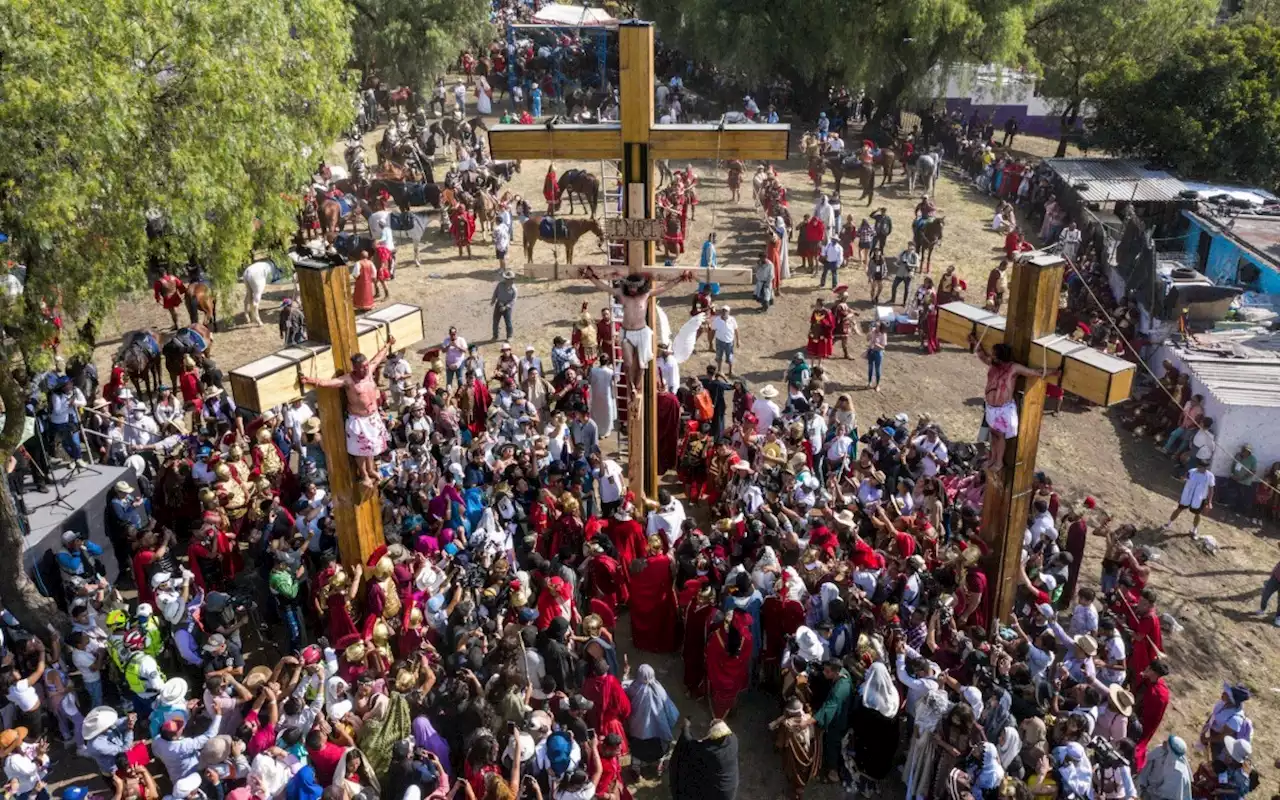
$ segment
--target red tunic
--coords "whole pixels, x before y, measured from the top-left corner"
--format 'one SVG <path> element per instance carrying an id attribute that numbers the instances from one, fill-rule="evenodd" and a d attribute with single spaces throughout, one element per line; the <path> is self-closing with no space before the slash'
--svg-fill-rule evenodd
<path id="1" fill-rule="evenodd" d="M 801 257 L 816 258 L 825 239 L 825 227 L 822 221 L 816 217 L 812 217 L 801 227 L 798 253 Z"/>
<path id="2" fill-rule="evenodd" d="M 647 558 L 643 570 L 631 574 L 630 591 L 630 604 L 633 642 L 637 649 L 652 652 L 673 652 L 676 648 L 676 628 L 677 608 L 672 573 L 672 558 L 666 554 Z"/>
<path id="3" fill-rule="evenodd" d="M 610 673 L 602 676 L 590 676 L 583 682 L 582 695 L 595 704 L 587 713 L 587 723 L 596 729 L 600 738 L 616 732 L 622 739 L 621 753 L 629 752 L 625 724 L 631 713 L 630 700 L 618 679 Z"/>
<path id="4" fill-rule="evenodd" d="M 684 668 L 684 683 L 691 696 L 699 698 L 705 694 L 704 680 L 706 675 L 705 662 L 708 629 L 716 610 L 713 605 L 698 606 L 696 597 L 685 607 L 684 622 L 684 639 L 682 653 Z"/>
<path id="5" fill-rule="evenodd" d="M 631 562 L 646 552 L 647 542 L 642 525 L 637 521 L 633 519 L 625 521 L 611 520 L 606 530 L 609 538 L 618 552 L 619 562 L 628 569 Z M 624 577 L 623 582 L 628 582 L 630 578 Z"/>
<path id="6" fill-rule="evenodd" d="M 735 613 L 732 625 L 742 636 L 741 645 L 736 655 L 731 655 L 727 649 L 727 634 L 723 625 L 708 637 L 706 648 L 706 681 L 713 718 L 724 719 L 735 706 L 738 696 L 748 687 L 753 644 L 749 614 Z"/>
<path id="7" fill-rule="evenodd" d="M 165 309 L 175 308 L 181 305 L 187 289 L 181 280 L 174 276 L 165 276 L 153 282 L 153 292 L 156 302 L 160 302 Z"/>
<path id="8" fill-rule="evenodd" d="M 810 329 L 806 349 L 809 356 L 822 359 L 831 358 L 833 351 L 835 325 L 834 318 L 828 310 L 815 311 L 811 316 Z"/>
<path id="9" fill-rule="evenodd" d="M 1145 678 L 1140 675 L 1135 685 L 1136 705 L 1144 736 L 1135 745 L 1135 768 L 1140 771 L 1145 763 L 1149 744 L 1158 731 L 1165 713 L 1170 703 L 1170 691 L 1162 677 L 1150 684 Z"/>
<path id="10" fill-rule="evenodd" d="M 1139 618 L 1134 609 L 1124 604 L 1123 609 L 1128 619 L 1129 629 L 1133 632 L 1132 641 L 1132 654 L 1128 662 L 1134 674 L 1141 674 L 1157 657 L 1157 650 L 1163 651 L 1161 623 L 1153 608 L 1143 616 Z"/>
<path id="11" fill-rule="evenodd" d="M 618 605 L 627 602 L 628 594 L 622 569 L 616 560 L 604 553 L 591 557 L 589 575 L 595 599 L 601 601 L 615 618 Z"/>

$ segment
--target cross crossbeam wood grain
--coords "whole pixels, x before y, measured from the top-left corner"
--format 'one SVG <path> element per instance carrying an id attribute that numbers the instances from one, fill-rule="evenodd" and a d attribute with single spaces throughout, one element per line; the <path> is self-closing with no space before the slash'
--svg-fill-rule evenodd
<path id="1" fill-rule="evenodd" d="M 651 219 L 655 208 L 654 159 L 699 159 L 786 160 L 789 150 L 790 126 L 761 124 L 659 125 L 654 123 L 654 28 L 651 22 L 631 20 L 619 24 L 619 123 L 594 125 L 498 125 L 489 129 L 489 146 L 493 159 L 621 160 L 624 185 L 623 216 L 630 219 Z M 650 363 L 645 375 L 643 414 L 629 414 L 629 440 L 632 450 L 631 487 L 641 488 L 646 497 L 656 497 L 658 485 L 656 407 L 657 388 L 655 363 Z M 633 274 L 646 271 L 656 262 L 653 241 L 627 241 L 626 245 L 628 272 Z M 649 328 L 657 330 L 654 301 L 650 299 Z"/>

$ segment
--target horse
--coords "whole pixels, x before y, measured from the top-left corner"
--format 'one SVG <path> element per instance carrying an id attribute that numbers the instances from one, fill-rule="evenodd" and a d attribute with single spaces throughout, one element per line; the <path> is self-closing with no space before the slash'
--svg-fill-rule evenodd
<path id="1" fill-rule="evenodd" d="M 589 207 L 592 219 L 596 217 L 599 196 L 600 182 L 595 175 L 580 169 L 571 169 L 565 171 L 559 179 L 555 206 L 553 210 L 558 211 L 566 194 L 570 203 L 569 213 L 573 214 L 575 209 L 574 198 L 586 208 Z"/>
<path id="2" fill-rule="evenodd" d="M 375 241 L 380 238 L 383 224 L 390 225 L 394 241 L 398 244 L 406 240 L 412 242 L 414 250 L 414 266 L 420 266 L 419 249 L 428 227 L 428 214 L 422 213 L 407 212 L 403 214 L 394 214 L 384 217 L 376 213 L 370 217 L 370 234 Z"/>
<path id="3" fill-rule="evenodd" d="M 926 268 L 931 264 L 931 256 L 935 247 L 941 243 L 944 229 L 945 219 L 941 217 L 932 217 L 921 226 L 915 227 L 913 222 L 914 235 L 917 251 L 921 256 Z"/>
<path id="4" fill-rule="evenodd" d="M 846 175 L 858 178 L 860 183 L 862 194 L 859 199 L 866 198 L 868 207 L 873 202 L 876 185 L 876 174 L 874 165 L 863 164 L 856 156 L 852 155 L 841 158 L 839 153 L 828 157 L 827 165 L 831 170 L 835 185 L 834 194 L 840 195 L 842 180 Z"/>
<path id="5" fill-rule="evenodd" d="M 485 167 L 490 174 L 505 182 L 511 181 L 515 174 L 521 173 L 521 161 L 517 159 L 515 160 L 498 160 L 490 161 Z"/>
<path id="6" fill-rule="evenodd" d="M 526 255 L 527 263 L 532 263 L 535 243 L 539 240 L 555 244 L 563 243 L 566 250 L 566 263 L 572 265 L 573 250 L 578 240 L 589 232 L 593 233 L 603 242 L 603 230 L 596 219 L 555 219 L 553 226 L 558 229 L 553 235 L 544 236 L 541 227 L 543 216 L 539 215 L 531 217 L 523 223 L 523 243 Z"/>
<path id="7" fill-rule="evenodd" d="M 247 323 L 252 323 L 259 327 L 263 325 L 259 313 L 259 309 L 266 286 L 270 283 L 273 276 L 279 272 L 277 266 L 269 259 L 255 261 L 244 269 L 241 278 L 245 288 L 244 299 L 244 311 Z"/>
<path id="8" fill-rule="evenodd" d="M 408 212 L 412 206 L 427 206 L 436 210 L 441 209 L 441 188 L 438 184 L 390 180 L 378 178 L 372 181 L 368 187 L 366 197 L 374 198 L 385 190 L 393 199 L 402 212 Z"/>
<path id="9" fill-rule="evenodd" d="M 192 324 L 194 325 L 200 322 L 200 314 L 203 313 L 208 324 L 216 331 L 218 325 L 217 316 L 217 297 L 211 285 L 201 280 L 188 283 L 185 303 Z"/>
<path id="10" fill-rule="evenodd" d="M 338 199 L 326 197 L 320 201 L 320 223 L 323 234 L 330 240 L 345 228 L 346 221 L 364 213 L 359 197 L 354 195 L 344 195 Z"/>
<path id="11" fill-rule="evenodd" d="M 121 365 L 132 384 L 137 395 L 150 399 L 161 384 L 161 350 L 159 339 L 154 331 L 149 329 L 143 329 L 123 334 L 121 346 L 115 356 L 115 362 Z"/>
<path id="12" fill-rule="evenodd" d="M 913 168 L 907 169 L 908 191 L 914 194 L 917 181 L 922 181 L 924 194 L 933 194 L 940 167 L 941 157 L 938 153 L 931 152 L 920 154 Z"/>
<path id="13" fill-rule="evenodd" d="M 177 385 L 179 375 L 182 371 L 183 359 L 189 355 L 198 365 L 211 354 L 213 339 L 211 330 L 203 325 L 195 323 L 174 333 L 160 349 L 172 385 Z"/>
<path id="14" fill-rule="evenodd" d="M 891 180 L 897 161 L 895 150 L 888 148 L 883 148 L 878 153 L 873 156 L 872 163 L 875 166 L 881 167 L 883 177 L 880 185 L 883 187 Z"/>

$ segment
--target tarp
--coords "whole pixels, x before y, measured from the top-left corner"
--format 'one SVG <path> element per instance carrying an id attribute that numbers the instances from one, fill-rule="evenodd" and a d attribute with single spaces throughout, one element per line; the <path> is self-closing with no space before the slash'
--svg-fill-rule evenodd
<path id="1" fill-rule="evenodd" d="M 580 27 L 615 27 L 619 22 L 601 8 L 557 4 L 553 3 L 544 7 L 535 14 L 533 18 L 536 23 Z"/>

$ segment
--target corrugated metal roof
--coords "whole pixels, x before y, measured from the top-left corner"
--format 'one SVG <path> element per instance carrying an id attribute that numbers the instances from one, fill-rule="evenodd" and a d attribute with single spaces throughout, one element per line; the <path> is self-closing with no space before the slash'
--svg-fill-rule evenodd
<path id="1" fill-rule="evenodd" d="M 1121 201 L 1152 202 L 1165 202 L 1178 199 L 1179 194 L 1188 189 L 1187 185 L 1167 172 L 1147 169 L 1137 162 L 1123 159 L 1075 158 L 1047 158 L 1044 163 L 1076 191 L 1085 202 L 1100 203 Z M 1080 183 L 1087 184 L 1084 188 L 1077 187 Z"/>
<path id="2" fill-rule="evenodd" d="M 1264 358 L 1242 359 L 1218 358 L 1190 355 L 1184 352 L 1181 356 L 1184 363 L 1210 394 L 1227 405 L 1262 407 L 1280 407 L 1280 359 L 1268 359 Z"/>

